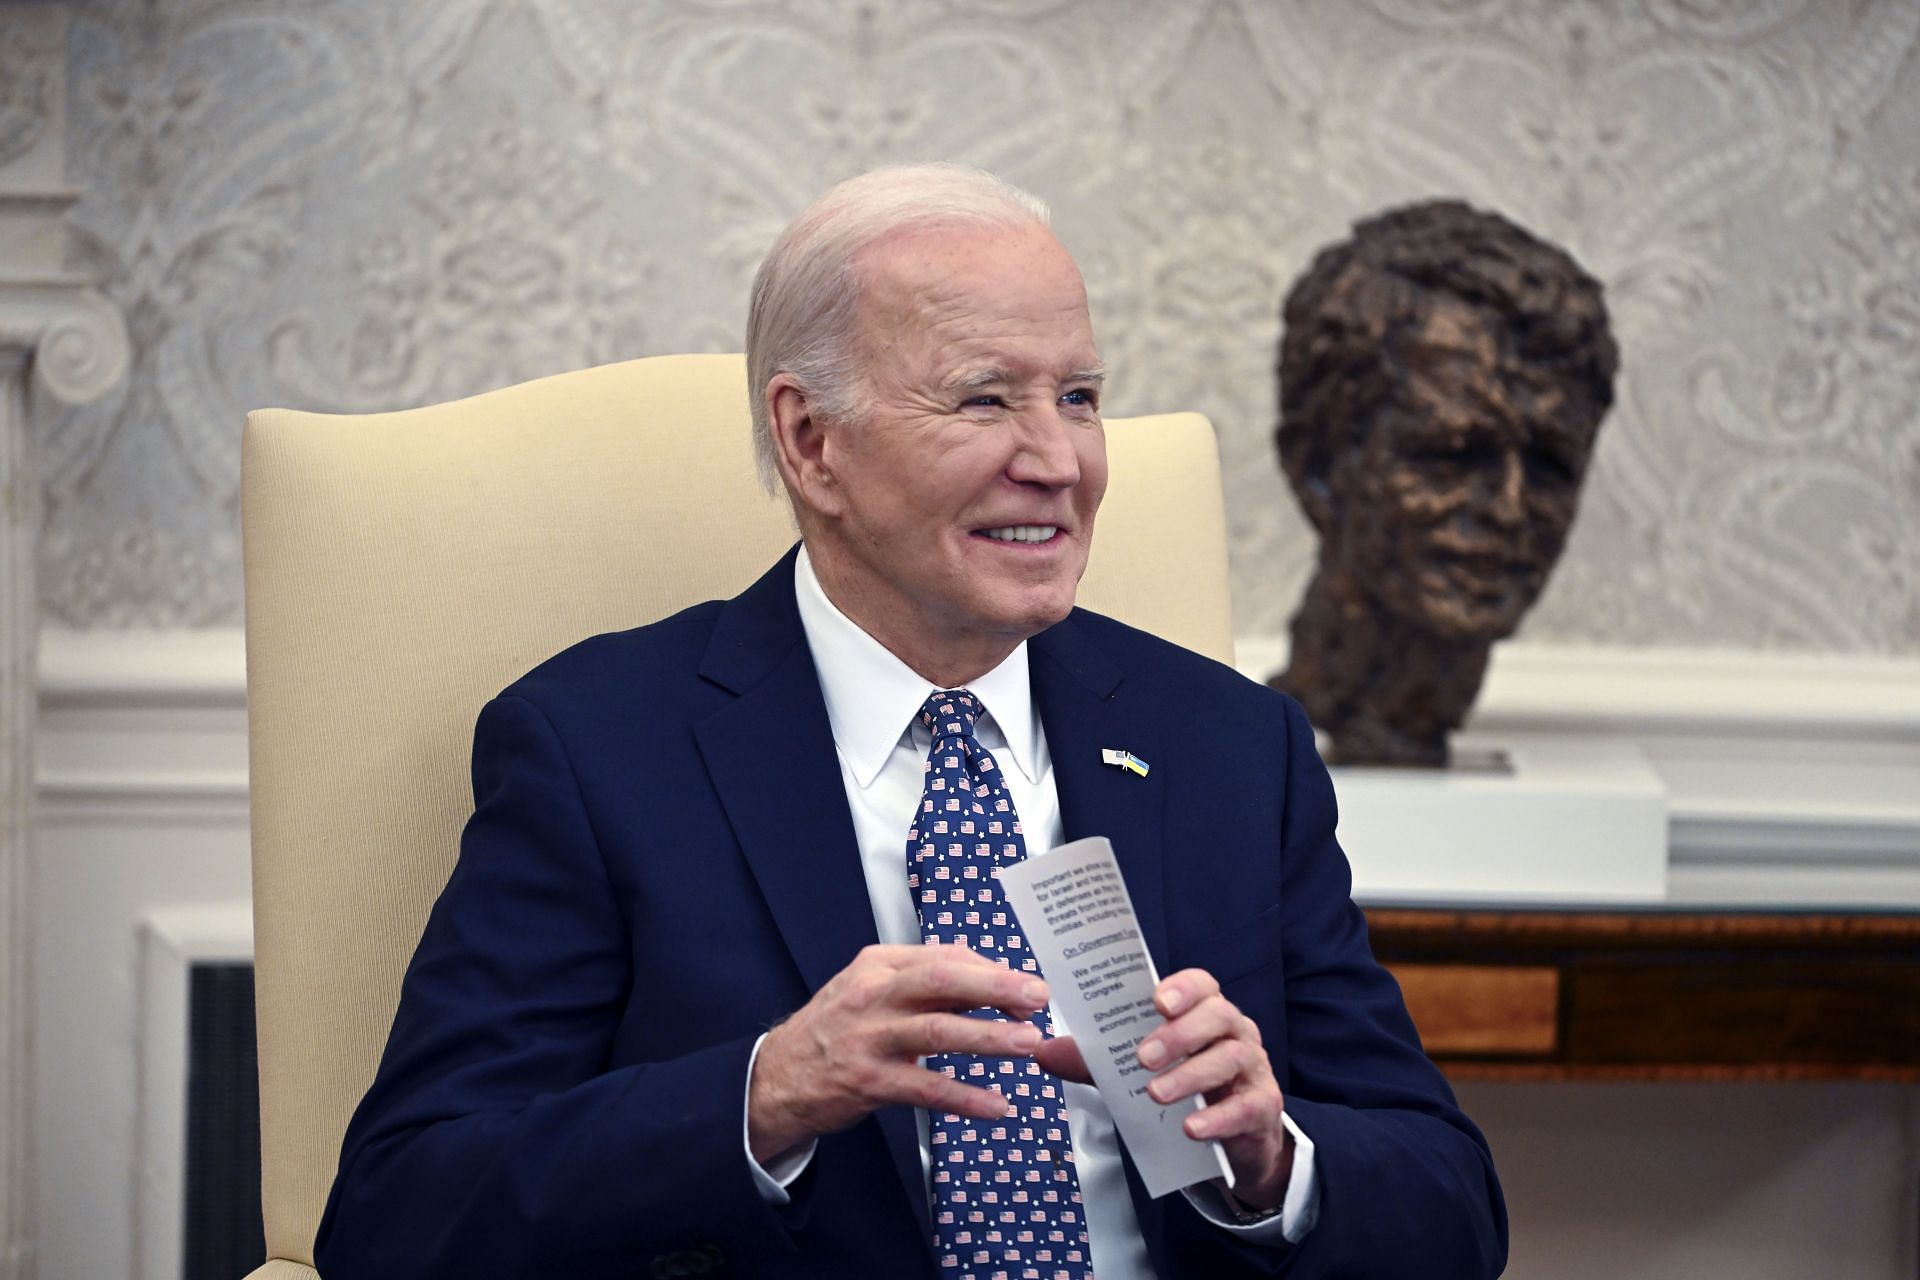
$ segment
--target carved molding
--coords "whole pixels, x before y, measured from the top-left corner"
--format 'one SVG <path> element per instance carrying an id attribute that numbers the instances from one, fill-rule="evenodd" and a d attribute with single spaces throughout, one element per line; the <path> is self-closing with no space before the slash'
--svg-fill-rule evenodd
<path id="1" fill-rule="evenodd" d="M 120 310 L 97 291 L 80 283 L 16 284 L 0 279 L 0 348 L 30 353 L 28 363 L 33 389 L 68 407 L 93 403 L 117 386 L 129 371 L 132 349 Z"/>
<path id="2" fill-rule="evenodd" d="M 39 619 L 36 573 L 41 522 L 40 489 L 29 423 L 29 386 L 63 405 L 82 405 L 103 396 L 125 376 L 130 360 L 130 344 L 120 313 L 96 291 L 78 282 L 16 282 L 0 262 L 0 496 L 5 497 L 0 526 L 0 927 L 5 931 L 0 947 L 0 1280 L 25 1280 L 33 1274 L 32 1016 L 30 848 L 35 774 L 34 730 L 37 707 L 37 642 Z"/>

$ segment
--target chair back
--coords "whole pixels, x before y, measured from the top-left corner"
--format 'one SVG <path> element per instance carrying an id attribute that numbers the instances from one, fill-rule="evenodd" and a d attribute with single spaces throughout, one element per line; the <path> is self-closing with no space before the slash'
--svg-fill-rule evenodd
<path id="1" fill-rule="evenodd" d="M 243 443 L 243 498 L 255 937 L 265 1229 L 270 1263 L 256 1277 L 311 1276 L 312 1247 L 347 1122 L 373 1074 L 395 1011 L 402 974 L 456 855 L 460 830 L 472 807 L 468 757 L 476 714 L 485 700 L 552 653 L 587 635 L 644 624 L 699 601 L 736 594 L 774 562 L 796 537 L 785 502 L 759 487 L 751 460 L 744 364 L 737 354 L 647 358 L 560 375 L 451 403 L 380 415 L 325 415 L 269 408 L 250 415 Z M 1111 481 L 1081 602 L 1223 660 L 1231 654 L 1224 519 L 1213 430 L 1198 414 L 1107 422 Z"/>

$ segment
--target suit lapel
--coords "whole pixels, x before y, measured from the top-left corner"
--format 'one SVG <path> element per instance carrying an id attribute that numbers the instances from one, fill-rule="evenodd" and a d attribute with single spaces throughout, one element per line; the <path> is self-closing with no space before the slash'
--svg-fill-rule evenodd
<path id="1" fill-rule="evenodd" d="M 730 824 L 790 954 L 810 991 L 817 992 L 865 946 L 878 942 L 871 903 L 820 684 L 798 615 L 793 583 L 793 551 L 722 611 L 701 667 L 701 676 L 737 695 L 734 701 L 695 725 L 695 736 Z M 915 1116 L 910 1108 L 895 1105 L 875 1114 L 931 1254 L 932 1233 Z"/>
<path id="2" fill-rule="evenodd" d="M 785 942 L 810 990 L 817 991 L 862 948 L 878 939 L 825 706 L 793 598 L 792 554 L 723 609 L 700 673 L 738 695 L 734 701 L 694 726 L 697 740 L 734 832 Z"/>
<path id="3" fill-rule="evenodd" d="M 1163 739 L 1158 722 L 1123 691 L 1124 673 L 1077 625 L 1077 614 L 1031 640 L 1033 691 L 1047 738 L 1066 840 L 1104 834 L 1112 841 L 1146 945 L 1161 976 L 1169 973 L 1166 946 L 1164 841 L 1165 831 L 1164 779 L 1173 763 L 1158 748 Z M 1150 1257 L 1166 1274 L 1165 1205 L 1148 1197 L 1124 1140 L 1119 1145 L 1128 1188 Z M 1102 762 L 1106 747 L 1130 751 L 1149 764 L 1148 777 Z"/>
<path id="4" fill-rule="evenodd" d="M 1125 672 L 1087 638 L 1076 614 L 1030 641 L 1032 688 L 1048 744 L 1066 840 L 1103 835 L 1111 840 L 1149 951 L 1164 976 L 1166 966 L 1163 856 L 1165 771 L 1170 764 L 1158 749 L 1160 727 L 1123 690 Z M 1110 748 L 1130 751 L 1150 764 L 1147 777 L 1103 762 L 1102 751 Z"/>

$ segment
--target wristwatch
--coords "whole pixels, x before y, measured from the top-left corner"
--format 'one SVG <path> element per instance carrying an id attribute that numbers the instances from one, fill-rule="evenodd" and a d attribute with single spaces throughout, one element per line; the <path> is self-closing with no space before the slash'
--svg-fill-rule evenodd
<path id="1" fill-rule="evenodd" d="M 1237 1225 L 1246 1226 L 1259 1224 L 1280 1215 L 1282 1211 L 1281 1207 L 1261 1208 L 1246 1205 L 1237 1198 L 1221 1179 L 1215 1183 L 1226 1206 L 1234 1215 Z"/>

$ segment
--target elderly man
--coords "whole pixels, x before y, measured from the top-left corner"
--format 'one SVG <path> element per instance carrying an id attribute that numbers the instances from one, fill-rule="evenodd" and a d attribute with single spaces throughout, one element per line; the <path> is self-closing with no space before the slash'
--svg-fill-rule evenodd
<path id="1" fill-rule="evenodd" d="M 741 597 L 575 646 L 524 677 L 481 712 L 474 753 L 476 813 L 409 971 L 385 1058 L 349 1129 L 316 1254 L 330 1277 L 734 1275 L 845 1277 L 1493 1276 L 1505 1261 L 1504 1213 L 1486 1146 L 1421 1053 L 1393 982 L 1371 959 L 1334 832 L 1333 795 L 1298 706 L 1223 667 L 1072 606 L 1106 481 L 1098 357 L 1079 274 L 1032 198 L 970 169 L 883 169 L 832 189 L 785 231 L 755 279 L 748 340 L 756 443 L 792 500 L 802 543 Z M 1164 979 L 1155 996 L 1165 1020 L 1137 1049 L 1159 1102 L 1204 1095 L 1187 1133 L 1222 1143 L 1236 1180 L 1149 1200 L 1070 1036 L 1051 1036 L 1047 989 L 997 893 L 996 868 L 1092 833 L 1112 837 Z M 962 878 L 976 886 L 973 911 L 942 917 L 920 885 Z M 952 796 L 971 796 L 979 841 L 932 839 Z M 1146 779 L 1100 764 L 1099 747 L 1121 743 L 1154 761 Z"/>

